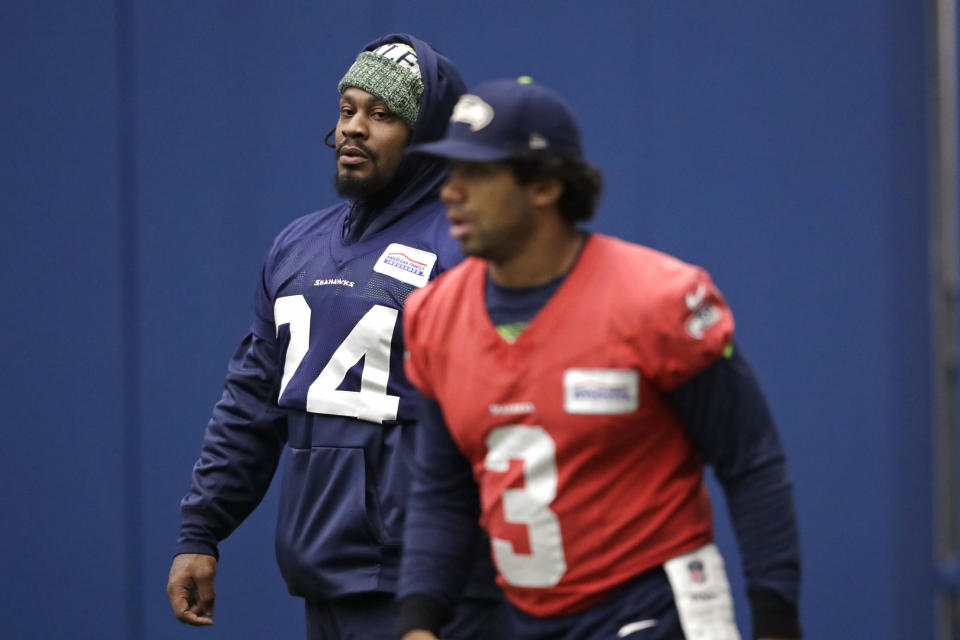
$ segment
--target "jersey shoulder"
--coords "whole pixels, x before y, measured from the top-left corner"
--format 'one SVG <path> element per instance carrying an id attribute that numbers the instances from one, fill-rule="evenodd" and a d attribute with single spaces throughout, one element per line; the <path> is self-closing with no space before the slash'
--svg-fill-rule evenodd
<path id="1" fill-rule="evenodd" d="M 344 215 L 350 206 L 348 202 L 340 202 L 331 206 L 307 214 L 293 220 L 284 227 L 277 235 L 274 241 L 274 249 L 277 250 L 295 244 L 303 239 L 308 239 L 321 234 L 329 233 L 335 225 L 336 221 Z"/>
<path id="2" fill-rule="evenodd" d="M 272 273 L 282 269 L 284 264 L 294 259 L 298 256 L 313 251 L 322 237 L 327 237 L 337 226 L 337 222 L 341 221 L 349 207 L 349 203 L 341 202 L 330 207 L 316 211 L 293 220 L 277 234 L 267 255 L 265 262 L 265 272 Z"/>
<path id="3" fill-rule="evenodd" d="M 469 296 L 470 283 L 480 280 L 476 287 L 482 289 L 482 277 L 485 271 L 485 263 L 475 258 L 468 258 L 455 267 L 443 273 L 424 287 L 413 292 L 407 297 L 403 310 L 403 331 L 406 350 L 405 369 L 409 380 L 427 397 L 436 397 L 432 381 L 436 374 L 435 365 L 445 360 L 441 354 L 449 343 L 449 336 L 457 331 L 458 322 L 463 314 L 476 313 L 470 309 L 480 303 Z"/>
<path id="4" fill-rule="evenodd" d="M 648 301 L 656 300 L 660 295 L 669 295 L 684 287 L 691 278 L 695 278 L 701 274 L 709 276 L 702 268 L 688 263 L 674 256 L 652 248 L 613 237 L 594 234 L 600 251 L 598 251 L 604 270 L 620 275 L 629 274 L 634 285 L 629 290 L 642 294 L 641 298 Z"/>
<path id="5" fill-rule="evenodd" d="M 408 321 L 435 326 L 448 322 L 454 314 L 464 307 L 465 296 L 472 283 L 482 279 L 485 272 L 485 263 L 480 259 L 469 257 L 440 275 L 424 287 L 415 291 L 407 298 L 404 308 L 404 314 Z"/>
<path id="6" fill-rule="evenodd" d="M 598 241 L 599 257 L 594 267 L 603 277 L 594 277 L 596 281 L 607 283 L 608 295 L 615 299 L 620 312 L 614 321 L 619 329 L 618 333 L 629 337 L 643 353 L 651 374 L 662 388 L 675 388 L 723 355 L 733 340 L 734 317 L 722 294 L 706 270 L 654 249 L 607 236 L 599 236 Z"/>

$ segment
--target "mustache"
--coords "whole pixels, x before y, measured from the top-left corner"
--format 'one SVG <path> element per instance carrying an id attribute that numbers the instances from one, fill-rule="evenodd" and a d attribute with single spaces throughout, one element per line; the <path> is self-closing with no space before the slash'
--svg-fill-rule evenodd
<path id="1" fill-rule="evenodd" d="M 335 146 L 335 151 L 337 159 L 341 156 L 343 148 L 349 146 L 357 149 L 370 160 L 375 161 L 379 159 L 379 154 L 365 145 L 362 141 L 348 139 Z"/>

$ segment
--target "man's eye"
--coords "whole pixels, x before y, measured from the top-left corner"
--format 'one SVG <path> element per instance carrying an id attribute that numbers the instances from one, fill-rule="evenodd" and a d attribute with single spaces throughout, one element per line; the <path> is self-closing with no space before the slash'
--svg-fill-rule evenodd
<path id="1" fill-rule="evenodd" d="M 340 110 L 340 116 L 343 117 L 349 117 L 354 114 L 354 110 L 352 108 L 348 107 L 341 107 Z"/>
<path id="2" fill-rule="evenodd" d="M 391 112 L 385 111 L 376 111 L 371 114 L 372 118 L 376 120 L 389 120 L 392 116 Z"/>

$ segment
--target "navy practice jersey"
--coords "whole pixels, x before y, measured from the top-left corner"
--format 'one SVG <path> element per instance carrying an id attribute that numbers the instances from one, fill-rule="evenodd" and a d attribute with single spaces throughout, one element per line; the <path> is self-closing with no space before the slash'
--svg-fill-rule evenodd
<path id="1" fill-rule="evenodd" d="M 288 459 L 280 508 L 281 526 L 278 530 L 277 551 L 281 568 L 292 588 L 303 578 L 313 579 L 317 563 L 363 568 L 350 579 L 351 590 L 384 589 L 394 576 L 378 576 L 370 569 L 383 563 L 381 545 L 400 545 L 407 484 L 406 464 L 412 447 L 412 432 L 402 424 L 414 420 L 414 407 L 408 401 L 410 386 L 403 373 L 403 349 L 400 310 L 409 293 L 461 259 L 448 236 L 448 226 L 438 203 L 423 208 L 394 223 L 388 234 L 378 233 L 345 247 L 338 237 L 344 214 L 336 209 L 303 219 L 280 237 L 269 262 L 263 293 L 258 296 L 255 334 L 286 345 L 278 405 L 288 408 Z M 327 585 L 307 585 L 303 592 L 330 591 Z M 314 567 L 301 566 L 306 557 Z M 341 496 L 338 487 L 352 493 Z"/>
<path id="2" fill-rule="evenodd" d="M 183 524 L 178 552 L 215 552 L 217 544 L 253 509 L 267 487 L 285 438 L 288 457 L 283 476 L 276 541 L 278 562 L 292 594 L 315 598 L 362 591 L 394 589 L 409 476 L 407 466 L 412 450 L 414 407 L 409 399 L 411 387 L 404 374 L 400 311 L 408 294 L 462 259 L 439 202 L 431 202 L 408 213 L 383 231 L 372 233 L 352 244 L 343 244 L 341 232 L 350 205 L 343 204 L 297 219 L 278 236 L 266 260 L 256 298 L 256 315 L 251 333 L 232 363 L 225 394 L 214 412 L 191 490 L 183 503 Z M 262 388 L 250 391 L 258 380 Z"/>

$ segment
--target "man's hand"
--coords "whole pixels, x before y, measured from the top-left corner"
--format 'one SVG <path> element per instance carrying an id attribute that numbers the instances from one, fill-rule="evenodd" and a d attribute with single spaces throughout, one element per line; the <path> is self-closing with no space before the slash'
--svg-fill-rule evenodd
<path id="1" fill-rule="evenodd" d="M 168 578 L 167 593 L 175 615 L 181 622 L 196 626 L 208 626 L 213 624 L 214 606 L 215 601 L 214 580 L 218 560 L 213 556 L 202 554 L 180 554 L 174 557 Z"/>
<path id="2" fill-rule="evenodd" d="M 401 640 L 438 640 L 437 636 L 428 631 L 422 630 L 414 630 L 407 633 L 403 636 Z"/>

